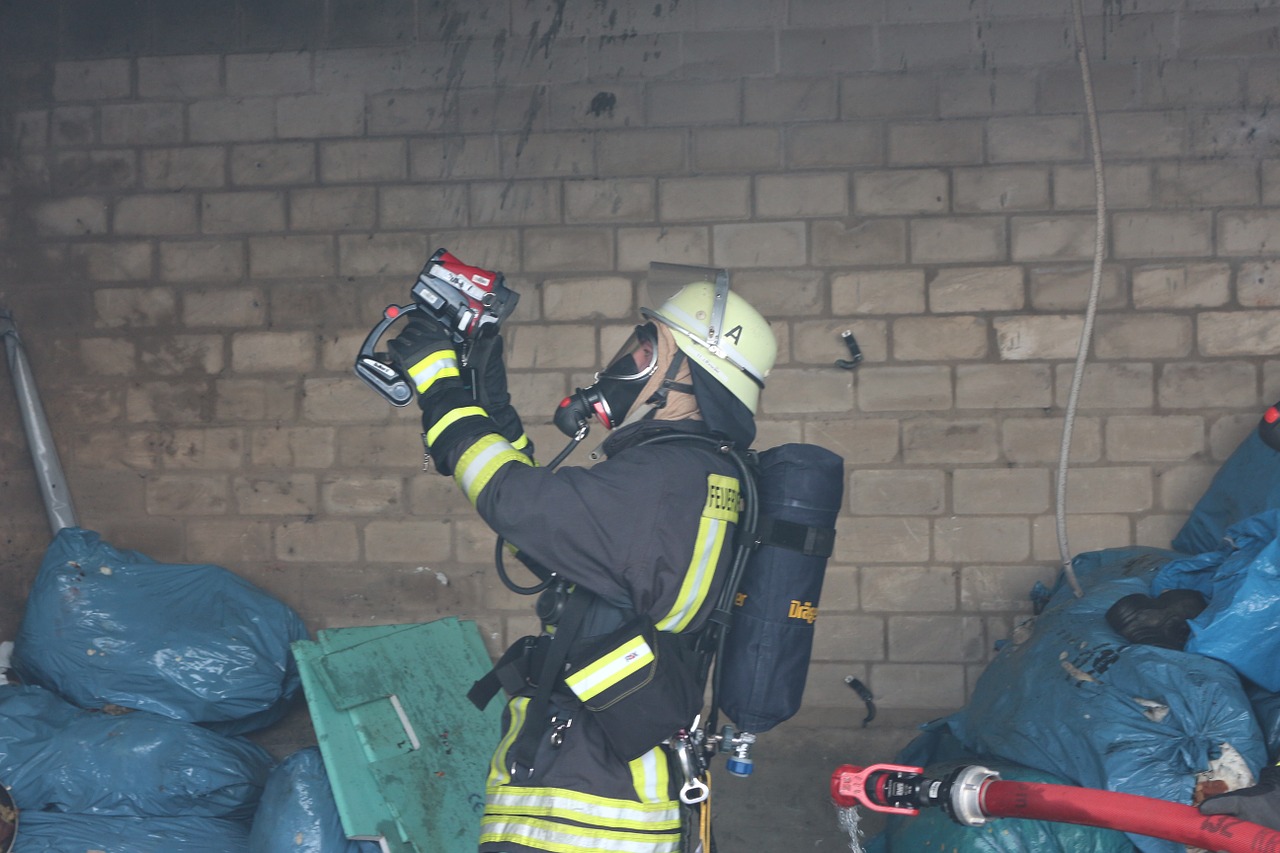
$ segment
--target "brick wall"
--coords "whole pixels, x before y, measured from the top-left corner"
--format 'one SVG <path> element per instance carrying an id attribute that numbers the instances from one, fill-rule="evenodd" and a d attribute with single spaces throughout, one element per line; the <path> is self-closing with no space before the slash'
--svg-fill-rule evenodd
<path id="1" fill-rule="evenodd" d="M 351 375 L 355 349 L 386 303 L 405 301 L 412 278 L 436 246 L 504 272 L 523 298 L 508 333 L 514 393 L 545 459 L 562 445 L 548 418 L 562 394 L 583 383 L 634 321 L 637 288 L 650 260 L 721 265 L 775 324 L 782 350 L 763 402 L 760 443 L 815 441 L 847 457 L 849 492 L 825 589 L 806 715 L 846 721 L 848 673 L 869 683 L 886 710 L 956 708 L 1038 581 L 1055 577 L 1054 472 L 1094 247 L 1093 170 L 1066 0 L 950 2 L 701 0 L 607 2 L 287 0 L 166 4 L 27 1 L 1 9 L 0 302 L 14 311 L 32 357 L 83 525 L 162 560 L 222 563 L 289 601 L 313 628 L 463 615 L 480 619 L 495 649 L 532 627 L 530 602 L 504 591 L 491 570 L 492 536 L 446 479 L 422 472 L 415 414 L 386 406 Z M 1109 189 L 1108 249 L 1098 322 L 1075 431 L 1067 508 L 1072 552 L 1136 543 L 1165 546 L 1215 469 L 1280 391 L 1280 122 L 1268 107 L 1280 94 L 1280 9 L 1254 0 L 1120 0 L 1087 17 Z M 13 632 L 27 579 L 48 535 L 17 418 L 0 419 L 5 590 L 0 635 Z M 834 367 L 852 328 L 867 357 L 855 373 Z"/>

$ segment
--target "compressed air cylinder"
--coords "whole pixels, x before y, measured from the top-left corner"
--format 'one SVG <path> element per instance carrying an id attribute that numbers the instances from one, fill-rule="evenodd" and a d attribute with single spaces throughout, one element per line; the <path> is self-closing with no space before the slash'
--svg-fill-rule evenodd
<path id="1" fill-rule="evenodd" d="M 785 444 L 760 453 L 759 501 L 761 521 L 758 532 L 764 543 L 750 558 L 742 579 L 723 658 L 718 665 L 722 666 L 720 707 L 742 731 L 765 733 L 799 711 L 809 662 L 824 575 L 843 494 L 843 461 L 840 456 L 816 445 Z"/>

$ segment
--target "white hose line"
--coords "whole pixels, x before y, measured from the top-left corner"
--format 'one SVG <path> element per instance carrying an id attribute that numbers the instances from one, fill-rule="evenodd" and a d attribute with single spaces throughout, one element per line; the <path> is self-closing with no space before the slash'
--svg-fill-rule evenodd
<path id="1" fill-rule="evenodd" d="M 1091 285 L 1065 414 L 1056 485 L 1056 523 L 1060 557 L 1064 574 L 1077 597 L 1083 596 L 1083 591 L 1073 569 L 1066 526 L 1066 489 L 1071 439 L 1085 365 L 1090 347 L 1099 297 L 1106 240 L 1106 214 L 1102 151 L 1080 0 L 1072 0 L 1077 59 L 1080 66 L 1093 160 L 1096 210 L 1095 243 Z"/>

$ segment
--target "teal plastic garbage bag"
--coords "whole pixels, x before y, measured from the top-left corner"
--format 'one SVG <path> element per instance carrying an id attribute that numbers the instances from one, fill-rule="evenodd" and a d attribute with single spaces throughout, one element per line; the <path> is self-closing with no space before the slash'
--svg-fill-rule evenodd
<path id="1" fill-rule="evenodd" d="M 292 608 L 219 566 L 162 564 L 138 552 L 116 550 L 93 531 L 66 527 L 57 534 L 46 553 L 31 590 L 13 652 L 12 665 L 23 681 L 47 687 L 82 708 L 99 708 L 109 703 L 186 721 L 217 725 L 223 733 L 234 734 L 262 727 L 281 717 L 301 687 L 289 643 L 307 637 L 305 626 Z"/>
<path id="2" fill-rule="evenodd" d="M 339 812 L 319 749 L 310 746 L 287 757 L 275 768 L 268 780 L 249 835 L 248 853 L 378 853 L 380 846 L 377 842 L 349 840 L 342 828 Z"/>
<path id="3" fill-rule="evenodd" d="M 225 819 L 194 817 L 138 817 L 66 814 L 46 812 L 23 812 L 21 816 L 12 853 L 180 853 L 247 853 L 248 826 L 246 822 Z"/>
<path id="4" fill-rule="evenodd" d="M 199 726 L 144 712 L 131 712 L 117 715 L 77 709 L 49 691 L 34 685 L 0 685 L 0 775 L 22 813 L 23 827 L 30 811 L 125 816 L 252 818 L 274 762 L 264 749 L 243 739 L 226 737 Z"/>
<path id="5" fill-rule="evenodd" d="M 1248 774 L 1256 775 L 1267 758 L 1266 746 L 1238 674 L 1228 664 L 1199 655 L 1152 646 L 1128 644 L 1108 627 L 1104 615 L 1113 602 L 1133 592 L 1150 594 L 1153 574 L 1149 556 L 1126 549 L 1094 553 L 1083 598 L 1060 589 L 1040 615 L 1018 629 L 980 677 L 969 705 L 943 721 L 968 752 L 989 755 L 1062 777 L 1073 784 L 1190 804 L 1199 773 L 1209 769 L 1211 761 L 1236 755 Z M 1129 836 L 1143 853 L 1184 853 L 1180 844 L 1141 836 Z M 1149 570 L 1132 574 L 1135 558 L 1143 561 Z"/>
<path id="6" fill-rule="evenodd" d="M 1157 573 L 1152 584 L 1153 596 L 1166 589 L 1185 588 L 1200 591 L 1209 600 L 1205 610 L 1189 621 L 1191 635 L 1185 650 L 1226 662 L 1245 677 L 1269 691 L 1280 692 L 1280 511 L 1268 510 L 1238 522 L 1227 529 L 1220 549 L 1167 563 Z"/>

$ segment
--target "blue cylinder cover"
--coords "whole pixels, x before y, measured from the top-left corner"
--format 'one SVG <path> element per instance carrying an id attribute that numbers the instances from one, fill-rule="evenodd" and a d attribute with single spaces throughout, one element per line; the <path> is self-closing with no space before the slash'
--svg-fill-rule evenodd
<path id="1" fill-rule="evenodd" d="M 759 498 L 761 522 L 757 531 L 763 542 L 748 561 L 741 581 L 723 657 L 720 706 L 741 730 L 763 733 L 793 716 L 800 707 L 811 652 L 820 596 L 833 532 L 843 497 L 843 458 L 815 444 L 784 444 L 760 453 Z M 782 529 L 782 534 L 774 537 L 769 531 Z"/>

